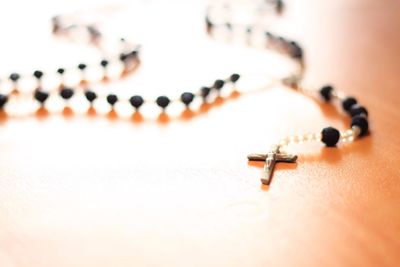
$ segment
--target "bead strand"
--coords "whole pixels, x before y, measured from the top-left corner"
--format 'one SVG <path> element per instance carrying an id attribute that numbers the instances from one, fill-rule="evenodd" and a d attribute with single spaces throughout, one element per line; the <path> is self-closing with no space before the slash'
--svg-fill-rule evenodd
<path id="1" fill-rule="evenodd" d="M 70 14 L 68 15 L 59 15 L 52 18 L 53 36 L 67 38 L 73 40 L 79 40 L 84 39 L 82 33 L 87 32 L 89 43 L 101 53 L 99 63 L 87 64 L 85 62 L 81 62 L 74 67 L 65 68 L 61 67 L 56 70 L 56 72 L 60 79 L 59 87 L 63 87 L 65 74 L 71 71 L 78 70 L 81 76 L 80 83 L 87 83 L 86 74 L 88 69 L 96 68 L 100 66 L 102 69 L 102 79 L 108 78 L 107 68 L 110 64 L 115 63 L 122 64 L 122 72 L 123 74 L 131 72 L 136 67 L 139 62 L 139 56 L 140 46 L 121 38 L 119 41 L 121 45 L 119 50 L 108 53 L 105 44 L 104 46 L 105 41 L 101 32 L 97 28 L 92 25 L 89 25 L 76 23 L 77 18 Z M 33 78 L 36 80 L 37 84 L 33 91 L 37 90 L 41 87 L 43 78 L 46 76 L 46 73 L 39 69 L 38 69 L 30 73 L 23 74 L 18 72 L 14 72 L 7 76 L 0 79 L 1 80 L 9 80 L 11 83 L 14 91 L 18 91 L 18 84 L 21 79 L 28 79 Z M 54 73 L 49 71 L 47 75 L 51 75 Z"/>
<path id="2" fill-rule="evenodd" d="M 367 118 L 368 116 L 368 110 L 363 106 L 359 105 L 357 100 L 353 97 L 346 97 L 343 93 L 336 90 L 330 85 L 325 85 L 320 88 L 318 92 L 323 101 L 328 103 L 334 100 L 340 101 L 342 108 L 352 119 L 350 128 L 346 130 L 340 131 L 333 127 L 327 127 L 322 130 L 321 133 L 313 133 L 302 135 L 295 135 L 284 138 L 279 142 L 279 146 L 283 147 L 292 144 L 313 141 L 321 142 L 330 147 L 336 146 L 339 142 L 344 143 L 348 143 L 352 142 L 357 138 L 367 135 L 369 131 L 369 126 Z M 292 83 L 289 83 L 290 86 L 305 94 L 312 94 L 316 91 L 297 85 L 296 80 Z"/>
<path id="3" fill-rule="evenodd" d="M 354 97 L 350 97 L 346 96 L 342 93 L 335 90 L 332 85 L 327 85 L 322 87 L 319 91 L 321 97 L 325 102 L 329 103 L 334 99 L 340 102 L 343 110 L 352 118 L 351 122 L 350 129 L 340 132 L 336 129 L 332 127 L 328 127 L 323 129 L 322 134 L 323 135 L 322 140 L 327 146 L 334 146 L 340 141 L 344 143 L 352 142 L 357 138 L 367 135 L 369 131 L 369 126 L 367 118 L 368 116 L 368 112 L 366 108 L 358 104 L 358 101 Z"/>
<path id="4" fill-rule="evenodd" d="M 134 95 L 127 100 L 132 107 L 137 111 L 144 103 L 154 103 L 164 111 L 172 102 L 182 102 L 188 109 L 191 103 L 197 98 L 201 98 L 203 102 L 206 102 L 211 94 L 220 95 L 222 89 L 228 84 L 235 85 L 241 79 L 239 74 L 234 73 L 225 79 L 216 79 L 212 85 L 208 87 L 203 87 L 198 91 L 194 93 L 190 92 L 183 92 L 179 98 L 175 99 L 162 95 L 156 98 L 157 99 L 145 100 L 141 95 Z M 104 97 L 110 106 L 113 107 L 122 100 L 126 100 L 112 93 L 100 97 L 96 92 L 88 88 L 83 89 L 85 97 L 91 106 L 94 102 L 101 97 Z M 43 107 L 50 96 L 50 92 L 43 90 L 41 86 L 38 86 L 33 93 L 33 98 Z M 61 86 L 58 90 L 59 96 L 66 101 L 71 99 L 75 94 L 76 89 L 64 86 Z M 6 94 L 0 94 L 0 109 L 3 109 L 8 101 L 10 96 Z"/>
<path id="5" fill-rule="evenodd" d="M 272 33 L 272 32 L 265 30 L 259 30 L 255 25 L 247 24 L 239 24 L 234 22 L 228 21 L 223 22 L 215 21 L 212 15 L 211 9 L 208 9 L 205 16 L 205 25 L 207 34 L 211 36 L 219 29 L 224 29 L 231 34 L 235 31 L 236 32 L 240 32 L 247 37 L 247 41 L 251 43 L 252 35 L 256 33 L 256 29 L 260 31 L 264 37 L 264 43 L 266 48 L 272 49 L 276 51 L 284 54 L 297 61 L 303 65 L 303 59 L 304 55 L 303 50 L 297 42 Z M 274 9 L 277 15 L 279 15 L 283 8 L 283 2 L 280 0 L 271 0 L 266 3 L 270 5 L 275 8 Z M 224 10 L 228 10 L 225 7 Z"/>
<path id="6" fill-rule="evenodd" d="M 41 87 L 43 79 L 46 75 L 50 75 L 57 74 L 59 77 L 59 86 L 62 86 L 65 82 L 64 78 L 67 73 L 75 70 L 79 71 L 81 75 L 80 82 L 87 82 L 85 73 L 90 69 L 94 69 L 99 66 L 103 69 L 102 77 L 107 79 L 107 68 L 110 64 L 115 63 L 122 63 L 123 65 L 122 73 L 126 73 L 131 71 L 139 62 L 139 50 L 136 48 L 129 52 L 129 57 L 124 56 L 123 59 L 117 59 L 109 60 L 103 59 L 97 64 L 92 64 L 80 63 L 75 67 L 63 68 L 59 68 L 54 72 L 50 72 L 46 73 L 40 69 L 36 70 L 30 74 L 20 74 L 16 72 L 11 73 L 6 80 L 8 79 L 11 82 L 14 89 L 18 89 L 18 82 L 22 79 L 28 79 L 33 78 L 36 82 L 36 87 Z"/>
<path id="7" fill-rule="evenodd" d="M 284 138 L 280 140 L 279 145 L 280 146 L 282 147 L 287 146 L 291 144 L 301 144 L 307 142 L 317 142 L 321 141 L 321 133 L 307 133 L 305 134 L 301 134 L 289 136 Z"/>

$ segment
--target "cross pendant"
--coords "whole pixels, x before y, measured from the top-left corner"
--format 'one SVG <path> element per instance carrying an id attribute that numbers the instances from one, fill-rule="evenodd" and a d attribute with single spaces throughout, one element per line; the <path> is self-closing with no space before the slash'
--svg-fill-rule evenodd
<path id="1" fill-rule="evenodd" d="M 274 168 L 276 163 L 279 162 L 295 163 L 297 159 L 297 155 L 292 155 L 284 153 L 279 152 L 279 146 L 275 146 L 266 154 L 252 154 L 248 155 L 248 160 L 253 161 L 265 161 L 265 164 L 262 173 L 261 178 L 261 182 L 266 185 L 269 185 L 271 181 L 273 173 Z"/>

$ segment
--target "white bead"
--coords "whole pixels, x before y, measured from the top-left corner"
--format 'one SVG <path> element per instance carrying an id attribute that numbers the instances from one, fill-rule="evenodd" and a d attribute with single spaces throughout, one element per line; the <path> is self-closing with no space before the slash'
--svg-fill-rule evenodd
<path id="1" fill-rule="evenodd" d="M 351 128 L 354 134 L 355 139 L 356 138 L 360 135 L 361 131 L 361 129 L 357 126 L 352 126 L 352 128 Z"/>

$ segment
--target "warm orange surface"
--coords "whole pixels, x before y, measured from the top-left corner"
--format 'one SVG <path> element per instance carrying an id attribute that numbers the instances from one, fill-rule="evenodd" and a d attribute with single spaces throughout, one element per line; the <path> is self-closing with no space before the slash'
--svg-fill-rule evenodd
<path id="1" fill-rule="evenodd" d="M 208 111 L 170 118 L 162 123 L 147 117 L 111 114 L 85 115 L 85 107 L 76 102 L 71 110 L 26 116 L 2 115 L 0 122 L 0 267 L 140 266 L 400 266 L 400 149 L 398 141 L 400 132 L 399 87 L 400 59 L 400 5 L 398 1 L 355 0 L 317 1 L 289 1 L 284 17 L 276 25 L 279 31 L 300 41 L 305 47 L 307 59 L 307 80 L 316 86 L 328 82 L 355 96 L 370 109 L 372 132 L 370 136 L 340 149 L 328 149 L 317 146 L 297 148 L 300 155 L 297 166 L 279 164 L 270 189 L 260 186 L 258 168 L 247 164 L 246 155 L 250 152 L 262 152 L 278 138 L 287 134 L 320 129 L 329 124 L 342 128 L 350 122 L 340 112 L 289 90 L 277 87 L 257 93 L 230 98 L 213 105 Z M 263 63 L 252 61 L 257 55 L 245 48 L 231 49 L 228 44 L 211 44 L 201 32 L 200 20 L 174 8 L 153 10 L 155 17 L 161 15 L 184 19 L 186 23 L 178 23 L 174 30 L 144 23 L 152 32 L 161 27 L 161 35 L 148 34 L 141 68 L 136 79 L 124 81 L 121 86 L 144 87 L 149 95 L 163 92 L 152 89 L 162 85 L 173 94 L 214 79 L 223 73 L 261 68 Z M 30 58 L 38 66 L 52 63 L 53 53 L 46 49 L 47 39 L 40 39 L 41 34 L 46 35 L 47 17 L 65 7 L 77 7 L 78 0 L 58 4 L 44 1 L 13 1 L 2 8 L 0 18 L 3 35 L 1 73 L 30 66 Z M 27 35 L 11 37 L 11 27 L 29 28 Z M 29 5 L 48 6 L 46 10 L 33 12 Z M 28 48 L 22 45 L 28 38 L 33 40 Z M 31 53 L 29 49 L 38 49 L 42 54 Z M 186 8 L 196 4 L 180 3 Z M 48 37 L 49 48 L 53 45 Z"/>

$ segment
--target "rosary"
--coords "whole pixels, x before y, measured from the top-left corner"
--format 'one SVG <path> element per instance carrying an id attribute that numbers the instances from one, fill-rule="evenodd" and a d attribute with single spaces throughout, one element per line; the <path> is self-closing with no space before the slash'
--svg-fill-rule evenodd
<path id="1" fill-rule="evenodd" d="M 62 38 L 83 40 L 101 52 L 102 56 L 96 64 L 77 63 L 73 68 L 58 68 L 52 73 L 45 73 L 37 69 L 30 74 L 12 73 L 5 78 L 1 79 L 0 92 L 0 112 L 5 112 L 11 99 L 27 94 L 43 108 L 51 94 L 57 94 L 66 101 L 72 98 L 80 89 L 90 105 L 102 97 L 113 108 L 118 102 L 127 101 L 136 112 L 145 104 L 157 105 L 164 112 L 171 103 L 181 103 L 188 109 L 195 100 L 207 103 L 211 97 L 219 96 L 224 87 L 230 86 L 234 87 L 238 80 L 245 76 L 235 73 L 214 81 L 208 86 L 204 86 L 195 91 L 185 91 L 176 99 L 161 95 L 153 99 L 147 99 L 140 95 L 133 95 L 127 99 L 114 94 L 103 95 L 89 87 L 91 81 L 86 78 L 87 70 L 94 67 L 101 69 L 101 80 L 108 80 L 110 64 L 118 63 L 121 67 L 121 76 L 131 74 L 140 64 L 140 46 L 123 38 L 116 40 L 118 48 L 111 52 L 105 50 L 105 38 L 99 28 L 93 24 L 78 22 L 77 15 L 59 15 L 52 18 L 52 30 L 54 35 Z M 263 46 L 285 56 L 295 62 L 299 70 L 295 73 L 278 80 L 279 83 L 301 93 L 314 96 L 323 101 L 329 103 L 338 102 L 343 109 L 351 118 L 350 128 L 340 131 L 333 127 L 324 127 L 321 132 L 294 135 L 283 138 L 273 145 L 266 154 L 248 154 L 248 161 L 261 161 L 265 163 L 261 176 L 261 182 L 266 185 L 270 184 L 276 163 L 282 162 L 293 163 L 297 161 L 297 155 L 292 155 L 285 152 L 285 148 L 292 144 L 308 142 L 321 142 L 328 147 L 335 147 L 339 144 L 351 142 L 369 133 L 368 112 L 366 108 L 359 104 L 354 97 L 347 96 L 330 85 L 326 85 L 317 90 L 312 90 L 304 87 L 301 83 L 304 71 L 304 52 L 302 48 L 297 42 L 268 31 L 258 23 L 240 23 L 230 20 L 231 11 L 230 5 L 212 6 L 207 8 L 205 18 L 205 30 L 211 39 L 221 32 L 230 35 L 240 33 L 250 46 L 254 41 L 254 36 L 262 36 Z M 268 12 L 278 15 L 283 12 L 284 6 L 282 0 L 264 0 L 262 4 L 256 8 L 258 13 Z M 73 87 L 67 86 L 65 76 L 70 72 L 79 72 L 79 86 Z M 57 83 L 50 89 L 44 89 L 44 79 L 50 75 L 56 76 Z M 33 90 L 21 90 L 21 80 L 29 80 L 34 82 Z"/>

